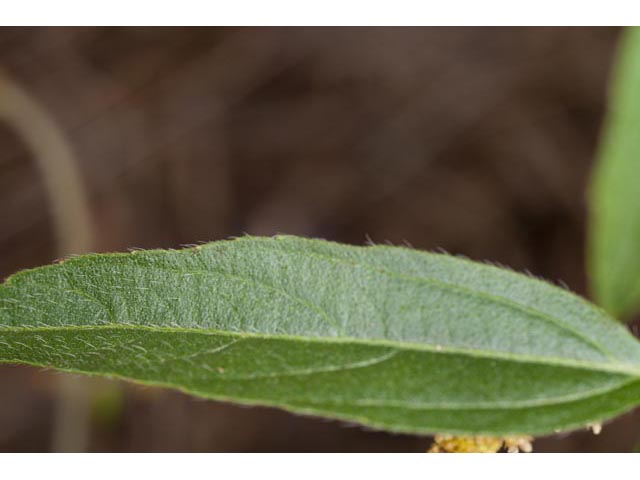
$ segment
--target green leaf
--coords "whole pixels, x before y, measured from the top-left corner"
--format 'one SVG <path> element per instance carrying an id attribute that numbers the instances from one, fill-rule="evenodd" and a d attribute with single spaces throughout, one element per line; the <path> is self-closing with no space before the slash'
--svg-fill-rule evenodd
<path id="1" fill-rule="evenodd" d="M 629 316 L 640 309 L 640 27 L 625 30 L 620 47 L 618 60 L 613 76 L 607 117 L 592 183 L 590 202 L 591 218 L 589 263 L 593 292 L 597 302 L 610 312 L 619 317 Z"/>
<path id="2" fill-rule="evenodd" d="M 640 399 L 640 344 L 619 324 L 581 298 L 542 281 L 499 268 L 454 257 L 389 246 L 356 247 L 286 236 L 222 241 L 180 251 L 149 251 L 76 257 L 66 262 L 16 274 L 0 287 L 0 361 L 25 363 L 70 371 L 111 376 L 175 388 L 208 398 L 279 407 L 298 412 L 331 417 L 398 432 L 488 434 L 537 434 L 578 427 L 613 416 L 636 405 Z"/>

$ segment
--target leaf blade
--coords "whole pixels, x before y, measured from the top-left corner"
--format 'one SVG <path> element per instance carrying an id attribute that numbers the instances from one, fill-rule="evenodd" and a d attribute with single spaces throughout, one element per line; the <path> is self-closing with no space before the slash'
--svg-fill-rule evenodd
<path id="1" fill-rule="evenodd" d="M 628 409 L 640 396 L 635 386 L 640 376 L 640 346 L 625 329 L 580 298 L 548 284 L 515 273 L 459 259 L 393 247 L 355 247 L 292 237 L 264 239 L 250 237 L 228 242 L 218 242 L 189 251 L 153 251 L 130 254 L 89 256 L 19 274 L 0 287 L 0 361 L 17 361 L 77 371 L 110 375 L 179 388 L 206 397 L 273 406 L 347 419 L 390 430 L 424 433 L 443 431 L 459 433 L 545 433 L 601 419 L 603 415 Z M 610 395 L 603 406 L 602 394 L 622 390 L 625 395 Z M 62 315 L 74 311 L 73 319 Z"/>

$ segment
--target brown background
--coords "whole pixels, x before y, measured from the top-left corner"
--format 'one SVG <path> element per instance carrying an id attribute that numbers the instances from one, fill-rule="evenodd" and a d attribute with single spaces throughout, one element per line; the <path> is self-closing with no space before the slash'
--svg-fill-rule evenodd
<path id="1" fill-rule="evenodd" d="M 584 295 L 588 283 L 584 267 L 586 187 L 604 111 L 607 81 L 619 31 L 607 28 L 63 28 L 0 28 L 0 67 L 49 112 L 72 146 L 86 191 L 94 236 L 91 251 L 124 250 L 131 247 L 172 247 L 247 233 L 265 235 L 281 232 L 362 244 L 369 238 L 376 242 L 409 243 L 419 249 L 441 248 L 476 259 L 496 261 L 565 284 Z M 296 416 L 270 409 L 237 407 L 188 397 L 178 393 L 105 382 L 85 382 L 90 394 L 90 437 L 85 449 L 116 451 L 423 451 L 430 439 L 373 432 L 335 422 Z M 0 278 L 23 268 L 49 263 L 58 257 L 50 204 L 37 163 L 15 127 L 0 123 Z M 51 449 L 61 374 L 24 367 L 0 367 L 0 451 L 46 451 Z M 616 420 L 597 437 L 585 432 L 538 440 L 537 451 L 630 451 L 640 440 L 640 411 Z"/>

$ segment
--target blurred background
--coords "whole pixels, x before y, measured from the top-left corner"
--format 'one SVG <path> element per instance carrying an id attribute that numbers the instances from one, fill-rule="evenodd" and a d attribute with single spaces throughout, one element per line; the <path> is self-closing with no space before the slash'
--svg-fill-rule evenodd
<path id="1" fill-rule="evenodd" d="M 603 28 L 4 28 L 0 30 L 0 279 L 24 268 L 47 264 L 70 253 L 116 251 L 132 248 L 173 247 L 241 235 L 286 233 L 318 237 L 361 245 L 368 241 L 406 243 L 423 250 L 440 248 L 479 260 L 492 260 L 567 285 L 577 293 L 588 294 L 585 268 L 586 189 L 605 107 L 607 81 L 620 30 Z M 192 398 L 175 392 L 103 380 L 73 377 L 39 369 L 0 365 L 0 451 L 425 451 L 430 438 L 387 434 L 337 422 L 293 415 L 272 409 L 239 407 Z M 534 444 L 536 451 L 632 451 L 640 441 L 640 410 L 609 423 L 598 437 L 587 431 L 539 439 Z"/>

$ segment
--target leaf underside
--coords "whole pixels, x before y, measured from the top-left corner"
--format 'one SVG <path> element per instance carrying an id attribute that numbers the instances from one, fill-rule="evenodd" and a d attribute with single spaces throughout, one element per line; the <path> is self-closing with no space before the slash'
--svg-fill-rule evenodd
<path id="1" fill-rule="evenodd" d="M 622 38 L 619 57 L 612 80 L 611 96 L 603 136 L 598 155 L 598 160 L 592 181 L 590 204 L 591 215 L 590 230 L 590 254 L 589 263 L 594 295 L 599 304 L 617 317 L 629 318 L 640 310 L 640 27 L 628 28 Z"/>
<path id="2" fill-rule="evenodd" d="M 75 257 L 58 264 L 18 273 L 0 286 L 0 362 L 23 363 L 69 371 L 109 376 L 175 388 L 207 398 L 278 407 L 297 412 L 342 419 L 385 430 L 414 433 L 503 434 L 540 434 L 575 428 L 616 415 L 635 406 L 640 401 L 640 346 L 624 327 L 578 296 L 539 280 L 499 268 L 454 257 L 389 246 L 356 247 L 321 241 L 286 236 L 271 238 L 246 237 L 178 251 L 156 250 Z"/>

